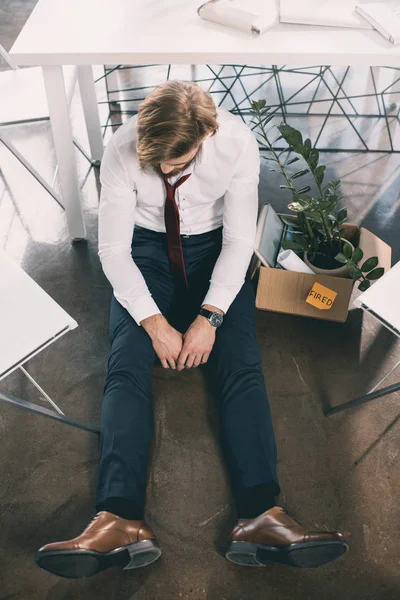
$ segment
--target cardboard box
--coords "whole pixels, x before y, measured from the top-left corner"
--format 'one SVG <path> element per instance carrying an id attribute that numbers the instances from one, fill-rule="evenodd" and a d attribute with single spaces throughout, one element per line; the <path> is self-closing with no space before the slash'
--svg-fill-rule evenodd
<path id="1" fill-rule="evenodd" d="M 282 269 L 266 267 L 260 264 L 259 271 L 259 278 L 256 297 L 256 305 L 258 309 L 316 318 L 326 320 L 341 322 L 346 321 L 351 296 L 355 280 L 344 278 L 334 277 L 327 275 L 313 275 L 287 271 Z M 345 237 L 351 241 L 355 247 L 359 246 L 363 250 L 364 254 L 361 264 L 367 259 L 373 256 L 377 256 L 379 260 L 378 266 L 383 267 L 385 272 L 391 268 L 391 247 L 368 230 L 351 224 L 347 224 Z M 307 303 L 306 300 L 315 281 L 338 293 L 335 300 L 329 310 L 322 310 Z"/>

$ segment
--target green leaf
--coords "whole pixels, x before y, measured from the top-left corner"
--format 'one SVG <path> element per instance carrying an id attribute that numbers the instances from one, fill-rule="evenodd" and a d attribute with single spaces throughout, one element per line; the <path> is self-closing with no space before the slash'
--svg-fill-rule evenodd
<path id="1" fill-rule="evenodd" d="M 319 223 L 319 224 L 323 223 L 323 220 L 321 216 L 317 213 L 312 212 L 307 216 L 315 223 Z"/>
<path id="2" fill-rule="evenodd" d="M 308 163 L 311 169 L 314 170 L 318 164 L 319 157 L 319 153 L 315 148 L 311 150 L 310 155 L 308 159 Z"/>
<path id="3" fill-rule="evenodd" d="M 310 186 L 306 186 L 298 190 L 298 194 L 305 194 L 311 190 L 311 187 Z"/>
<path id="4" fill-rule="evenodd" d="M 279 185 L 280 189 L 286 189 L 290 190 L 292 189 L 288 186 L 281 184 Z"/>
<path id="5" fill-rule="evenodd" d="M 317 167 L 314 172 L 315 177 L 318 183 L 321 184 L 324 178 L 324 174 L 326 167 L 322 165 L 321 165 Z"/>
<path id="6" fill-rule="evenodd" d="M 283 137 L 281 134 L 280 136 L 279 136 L 274 140 L 273 140 L 272 144 L 274 144 L 278 141 L 284 138 Z"/>
<path id="7" fill-rule="evenodd" d="M 347 258 L 343 253 L 339 253 L 335 256 L 335 260 L 337 260 L 339 262 L 346 264 L 348 259 Z"/>
<path id="8" fill-rule="evenodd" d="M 305 175 L 306 174 L 310 172 L 309 169 L 303 169 L 299 171 L 298 171 L 291 176 L 290 179 L 295 179 Z"/>
<path id="9" fill-rule="evenodd" d="M 299 144 L 293 144 L 292 149 L 295 153 L 302 155 L 303 151 L 303 146 Z"/>
<path id="10" fill-rule="evenodd" d="M 347 265 L 348 270 L 351 277 L 356 280 L 361 279 L 359 278 L 363 275 L 362 274 L 359 268 L 354 265 L 354 263 L 348 262 Z"/>
<path id="11" fill-rule="evenodd" d="M 347 218 L 347 208 L 343 208 L 339 210 L 337 214 L 337 219 L 340 224 L 342 224 Z"/>
<path id="12" fill-rule="evenodd" d="M 305 210 L 305 207 L 299 202 L 293 202 L 288 205 L 288 207 L 289 209 L 295 212 L 301 212 Z"/>
<path id="13" fill-rule="evenodd" d="M 292 158 L 285 163 L 285 166 L 287 166 L 296 162 L 300 160 L 299 157 L 296 157 Z"/>
<path id="14" fill-rule="evenodd" d="M 330 180 L 326 185 L 324 189 L 325 190 L 330 193 L 335 194 L 339 193 L 340 191 L 340 180 Z"/>
<path id="15" fill-rule="evenodd" d="M 302 228 L 305 223 L 305 215 L 303 213 L 299 213 L 296 217 L 296 218 Z"/>
<path id="16" fill-rule="evenodd" d="M 361 292 L 365 291 L 369 288 L 371 284 L 369 283 L 371 282 L 366 279 L 359 284 L 358 288 Z"/>
<path id="17" fill-rule="evenodd" d="M 310 156 L 311 150 L 311 140 L 307 138 L 304 142 L 304 156 L 306 159 Z"/>
<path id="18" fill-rule="evenodd" d="M 349 244 L 345 243 L 343 245 L 343 252 L 347 259 L 353 258 L 352 257 L 352 252 L 353 254 L 352 248 Z"/>
<path id="19" fill-rule="evenodd" d="M 284 240 L 281 245 L 281 247 L 285 250 L 291 249 L 297 252 L 303 251 L 303 249 L 300 245 L 295 243 L 295 242 L 288 240 Z"/>
<path id="20" fill-rule="evenodd" d="M 363 272 L 368 272 L 376 268 L 378 264 L 378 258 L 376 257 L 371 257 L 365 261 L 361 267 L 360 267 Z"/>
<path id="21" fill-rule="evenodd" d="M 321 204 L 327 212 L 332 212 L 336 207 L 337 201 L 337 197 L 334 195 L 326 195 L 328 196 L 323 196 L 320 200 Z"/>
<path id="22" fill-rule="evenodd" d="M 381 268 L 377 268 L 368 273 L 366 276 L 368 280 L 375 280 L 380 278 L 384 273 L 384 268 L 380 267 Z"/>
<path id="23" fill-rule="evenodd" d="M 363 257 L 363 252 L 361 248 L 360 247 L 356 247 L 353 253 L 352 259 L 354 263 L 358 263 Z"/>
<path id="24" fill-rule="evenodd" d="M 278 129 L 288 144 L 294 147 L 296 146 L 298 147 L 300 146 L 302 151 L 302 146 L 303 142 L 302 135 L 299 131 L 285 123 L 283 123 L 278 126 Z"/>
<path id="25" fill-rule="evenodd" d="M 295 234 L 297 233 L 293 234 L 293 241 L 301 246 L 303 250 L 307 251 L 309 248 L 309 244 L 305 238 L 302 234 Z"/>

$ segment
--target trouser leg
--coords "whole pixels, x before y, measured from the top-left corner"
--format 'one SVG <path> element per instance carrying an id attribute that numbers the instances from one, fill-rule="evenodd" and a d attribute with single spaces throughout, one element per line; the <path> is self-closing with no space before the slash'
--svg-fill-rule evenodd
<path id="1" fill-rule="evenodd" d="M 110 352 L 108 360 L 102 412 L 102 426 L 100 444 L 100 459 L 96 500 L 96 510 L 111 510 L 112 505 L 122 506 L 125 518 L 142 518 L 144 507 L 146 481 L 149 452 L 153 433 L 152 370 L 156 356 L 150 338 L 144 329 L 138 325 L 123 306 L 113 296 L 110 311 Z M 168 257 L 162 244 L 149 233 L 135 230 L 132 251 L 132 256 L 145 278 L 150 291 L 163 314 L 168 312 L 173 295 L 173 285 L 169 270 Z"/>
<path id="2" fill-rule="evenodd" d="M 237 509 L 240 517 L 252 517 L 270 508 L 280 491 L 276 468 L 277 454 L 274 431 L 256 334 L 256 319 L 255 292 L 248 275 L 241 289 L 225 315 L 223 325 L 216 331 L 216 339 L 208 361 L 204 369 L 218 406 L 222 449 L 227 465 Z M 191 320 L 195 318 L 207 292 L 213 269 L 221 249 L 222 231 L 202 240 L 188 240 L 184 245 L 184 249 L 189 280 L 189 293 Z"/>
<path id="3" fill-rule="evenodd" d="M 277 457 L 276 445 L 270 409 L 256 336 L 256 314 L 254 290 L 251 282 L 248 277 L 225 316 L 223 325 L 218 329 L 214 346 L 205 369 L 216 395 L 219 410 L 222 448 L 227 464 L 238 512 L 242 513 L 256 507 L 266 506 L 258 514 L 270 508 L 271 499 L 280 493 L 276 467 Z M 238 514 L 242 517 L 251 515 Z"/>

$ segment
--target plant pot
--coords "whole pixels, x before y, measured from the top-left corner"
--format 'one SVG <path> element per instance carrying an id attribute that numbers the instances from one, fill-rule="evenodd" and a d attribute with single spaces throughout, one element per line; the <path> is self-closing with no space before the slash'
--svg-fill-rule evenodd
<path id="1" fill-rule="evenodd" d="M 337 268 L 329 269 L 324 269 L 316 266 L 311 263 L 308 259 L 307 252 L 304 252 L 304 256 L 303 259 L 305 263 L 314 273 L 319 274 L 333 276 L 333 277 L 350 278 L 350 277 L 346 263 Z M 343 239 L 343 243 L 350 245 L 354 252 L 354 246 L 349 240 Z"/>

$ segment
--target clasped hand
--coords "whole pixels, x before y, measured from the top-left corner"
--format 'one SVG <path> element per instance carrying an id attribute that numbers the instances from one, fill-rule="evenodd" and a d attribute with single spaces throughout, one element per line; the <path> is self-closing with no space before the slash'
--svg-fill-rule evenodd
<path id="1" fill-rule="evenodd" d="M 182 348 L 177 360 L 177 370 L 180 371 L 184 368 L 196 367 L 207 362 L 215 341 L 216 335 L 216 329 L 203 317 L 199 315 L 182 337 Z"/>
<path id="2" fill-rule="evenodd" d="M 150 332 L 154 349 L 163 367 L 180 371 L 186 368 L 196 367 L 207 362 L 215 341 L 216 335 L 216 330 L 204 317 L 199 315 L 184 334 L 182 334 L 170 325 L 166 319 L 162 318 L 151 332 Z"/>

